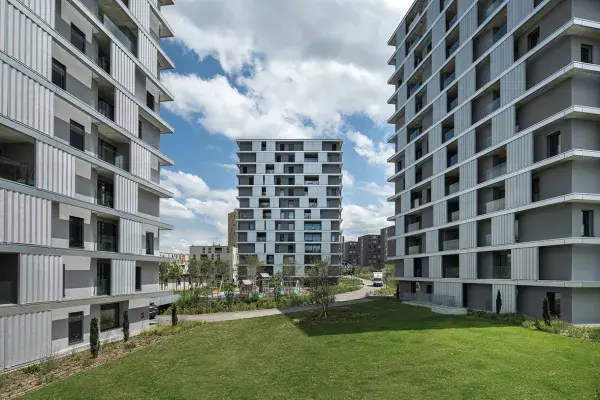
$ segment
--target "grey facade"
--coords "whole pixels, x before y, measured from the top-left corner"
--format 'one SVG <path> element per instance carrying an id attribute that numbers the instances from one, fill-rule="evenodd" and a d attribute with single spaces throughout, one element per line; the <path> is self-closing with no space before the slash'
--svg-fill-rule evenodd
<path id="1" fill-rule="evenodd" d="M 245 257 L 255 254 L 264 264 L 266 272 L 270 274 L 278 272 L 286 259 L 295 260 L 297 277 L 304 277 L 305 269 L 318 259 L 328 259 L 335 270 L 340 266 L 342 253 L 341 241 L 342 181 L 342 141 L 331 139 L 279 140 L 258 140 L 238 141 L 238 193 L 237 238 L 240 278 L 245 276 Z"/>
<path id="2" fill-rule="evenodd" d="M 358 265 L 358 241 L 345 241 L 343 244 L 343 261 L 354 265 Z"/>
<path id="3" fill-rule="evenodd" d="M 600 297 L 600 206 L 600 179 L 596 172 L 600 164 L 596 154 L 600 147 L 597 116 L 600 109 L 599 41 L 600 2 L 588 0 L 526 0 L 488 1 L 460 0 L 432 1 L 418 0 L 413 4 L 388 43 L 396 49 L 389 61 L 396 68 L 388 82 L 396 88 L 389 102 L 397 108 L 388 121 L 396 127 L 391 139 L 396 151 L 389 161 L 395 165 L 395 174 L 388 179 L 395 184 L 396 193 L 388 199 L 395 203 L 395 215 L 389 218 L 395 225 L 395 235 L 389 239 L 397 253 L 392 258 L 402 291 L 416 291 L 415 281 L 431 282 L 435 294 L 451 296 L 457 306 L 494 310 L 496 292 L 501 291 L 504 311 L 539 315 L 543 298 L 548 296 L 554 313 L 574 323 L 600 323 L 597 304 Z"/>
<path id="4" fill-rule="evenodd" d="M 376 269 L 380 269 L 383 267 L 382 260 L 382 248 L 383 248 L 380 235 L 363 235 L 358 238 L 358 262 L 361 266 L 366 267 L 372 266 Z"/>
<path id="5" fill-rule="evenodd" d="M 172 30 L 160 12 L 161 5 L 173 2 L 152 0 L 108 1 L 49 0 L 45 1 L 0 0 L 0 165 L 0 345 L 0 371 L 48 357 L 66 354 L 89 346 L 89 320 L 99 318 L 102 341 L 120 339 L 123 310 L 128 309 L 132 335 L 148 325 L 148 300 L 159 292 L 158 263 L 167 260 L 158 254 L 160 230 L 172 228 L 160 221 L 159 200 L 173 195 L 159 185 L 160 166 L 172 165 L 172 160 L 160 152 L 160 136 L 173 130 L 160 116 L 160 102 L 172 100 L 172 96 L 159 80 L 159 70 L 173 68 L 173 64 L 160 47 L 160 38 L 172 36 Z"/>
<path id="6" fill-rule="evenodd" d="M 381 255 L 380 259 L 382 264 L 386 264 L 390 263 L 390 257 L 395 257 L 395 246 L 393 242 L 390 238 L 395 236 L 395 226 L 391 226 L 381 229 L 380 233 L 381 251 Z"/>

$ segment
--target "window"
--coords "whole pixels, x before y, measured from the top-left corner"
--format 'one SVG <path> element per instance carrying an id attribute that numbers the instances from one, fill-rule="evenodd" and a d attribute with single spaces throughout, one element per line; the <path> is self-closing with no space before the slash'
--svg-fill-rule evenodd
<path id="1" fill-rule="evenodd" d="M 75 148 L 79 150 L 84 151 L 84 140 L 85 134 L 84 127 L 76 122 L 70 119 L 70 145 Z"/>
<path id="2" fill-rule="evenodd" d="M 556 317 L 560 317 L 561 313 L 560 304 L 560 292 L 547 292 L 546 296 L 548 300 L 549 310 L 550 314 Z"/>
<path id="3" fill-rule="evenodd" d="M 266 259 L 266 263 L 269 264 L 274 264 L 274 255 L 267 255 Z"/>
<path id="4" fill-rule="evenodd" d="M 66 90 L 66 67 L 62 64 L 53 58 L 52 61 L 52 83 L 64 90 Z"/>
<path id="5" fill-rule="evenodd" d="M 539 177 L 535 177 L 537 178 L 533 178 L 532 183 L 532 200 L 533 202 L 541 200 L 540 199 L 540 181 Z"/>
<path id="6" fill-rule="evenodd" d="M 261 151 L 266 151 L 266 141 L 262 141 L 261 144 Z"/>
<path id="7" fill-rule="evenodd" d="M 582 210 L 582 224 L 581 235 L 585 237 L 591 237 L 594 235 L 593 232 L 593 210 Z"/>
<path id="8" fill-rule="evenodd" d="M 528 35 L 528 50 L 530 50 L 537 46 L 539 39 L 539 33 L 540 35 L 539 27 L 533 31 L 533 32 Z"/>
<path id="9" fill-rule="evenodd" d="M 148 108 L 149 108 L 153 111 L 155 111 L 155 100 L 154 95 L 153 95 L 149 92 L 147 92 L 146 104 Z"/>
<path id="10" fill-rule="evenodd" d="M 64 263 L 62 266 L 62 274 L 63 272 L 62 281 L 62 297 L 65 298 L 66 296 L 66 266 Z"/>
<path id="11" fill-rule="evenodd" d="M 85 53 L 86 36 L 85 35 L 82 31 L 73 24 L 71 22 L 71 33 L 70 42 L 78 49 L 83 53 Z"/>
<path id="12" fill-rule="evenodd" d="M 558 155 L 561 151 L 561 139 L 560 132 L 556 132 L 546 137 L 547 151 L 547 157 L 552 157 Z"/>
<path id="13" fill-rule="evenodd" d="M 69 220 L 69 247 L 74 248 L 84 248 L 83 231 L 83 225 L 84 223 L 82 218 L 74 217 L 71 216 Z"/>
<path id="14" fill-rule="evenodd" d="M 78 312 L 74 313 L 68 313 L 68 346 L 84 342 L 83 341 L 83 312 Z"/>
<path id="15" fill-rule="evenodd" d="M 120 326 L 119 315 L 119 303 L 113 303 L 111 304 L 105 304 L 101 305 L 100 326 L 100 330 L 104 331 L 116 328 Z"/>
<path id="16" fill-rule="evenodd" d="M 146 254 L 154 255 L 154 236 L 153 232 L 146 232 Z"/>
<path id="17" fill-rule="evenodd" d="M 432 294 L 433 292 L 433 285 L 429 284 L 427 284 L 426 287 L 426 294 Z"/>
<path id="18" fill-rule="evenodd" d="M 138 120 L 138 136 L 141 140 L 142 136 L 142 121 L 140 120 Z"/>
<path id="19" fill-rule="evenodd" d="M 117 227 L 115 224 L 99 221 L 97 221 L 97 240 L 98 244 L 97 249 L 99 251 L 104 251 L 117 252 Z"/>
<path id="20" fill-rule="evenodd" d="M 588 45 L 582 45 L 581 48 L 581 62 L 586 63 L 592 63 L 593 59 L 593 50 L 592 46 Z"/>
<path id="21" fill-rule="evenodd" d="M 142 267 L 140 266 L 136 266 L 135 275 L 135 290 L 137 291 L 141 291 L 142 289 L 142 278 L 141 280 L 142 274 Z"/>
<path id="22" fill-rule="evenodd" d="M 111 260 L 98 260 L 96 267 L 97 271 L 96 278 L 96 295 L 100 296 L 105 295 L 110 295 L 111 268 Z"/>

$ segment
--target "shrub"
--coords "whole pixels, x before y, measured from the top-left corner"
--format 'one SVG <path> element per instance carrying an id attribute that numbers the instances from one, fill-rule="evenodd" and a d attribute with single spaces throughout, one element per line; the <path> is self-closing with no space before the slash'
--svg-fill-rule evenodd
<path id="1" fill-rule="evenodd" d="M 171 318 L 172 326 L 176 326 L 178 322 L 177 309 L 177 305 L 173 305 L 171 309 Z"/>
<path id="2" fill-rule="evenodd" d="M 40 364 L 32 364 L 34 365 L 30 365 L 24 368 L 23 367 L 23 372 L 27 374 L 34 374 L 40 372 L 41 369 Z"/>
<path id="3" fill-rule="evenodd" d="M 502 297 L 500 291 L 500 290 L 497 291 L 496 302 L 496 314 L 500 314 L 502 306 Z"/>
<path id="4" fill-rule="evenodd" d="M 546 325 L 550 325 L 550 320 L 549 305 L 547 297 L 546 296 L 543 300 L 542 307 L 542 313 L 543 319 L 546 324 Z"/>
<path id="5" fill-rule="evenodd" d="M 129 339 L 130 333 L 130 326 L 128 314 L 128 310 L 126 309 L 125 308 L 123 315 L 123 325 L 122 329 L 123 333 L 123 339 L 126 344 Z"/>
<path id="6" fill-rule="evenodd" d="M 93 358 L 97 357 L 100 349 L 99 332 L 98 323 L 98 319 L 94 317 L 90 323 L 90 351 Z"/>

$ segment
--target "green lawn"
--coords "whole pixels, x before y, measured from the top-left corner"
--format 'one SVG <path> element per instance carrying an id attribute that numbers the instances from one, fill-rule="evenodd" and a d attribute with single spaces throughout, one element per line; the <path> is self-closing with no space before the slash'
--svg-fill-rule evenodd
<path id="1" fill-rule="evenodd" d="M 469 317 L 450 317 L 433 314 L 427 310 L 390 301 L 374 301 L 336 311 L 338 322 L 314 323 L 299 318 L 302 314 L 206 324 L 124 358 L 49 386 L 26 397 L 32 399 L 368 399 L 593 399 L 595 387 L 600 387 L 600 345 L 518 327 L 502 326 L 491 321 Z"/>

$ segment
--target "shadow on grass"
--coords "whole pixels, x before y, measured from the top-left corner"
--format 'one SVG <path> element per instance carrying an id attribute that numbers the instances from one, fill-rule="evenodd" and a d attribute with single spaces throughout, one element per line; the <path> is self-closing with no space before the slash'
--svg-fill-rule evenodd
<path id="1" fill-rule="evenodd" d="M 331 309 L 327 320 L 318 317 L 318 311 L 311 311 L 299 313 L 285 314 L 289 321 L 308 336 L 337 335 L 384 331 L 445 329 L 478 328 L 508 326 L 516 326 L 505 321 L 491 320 L 469 316 L 455 316 L 432 313 L 429 308 L 403 304 L 394 300 L 375 300 L 370 302 L 337 307 Z"/>

